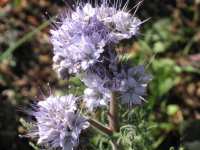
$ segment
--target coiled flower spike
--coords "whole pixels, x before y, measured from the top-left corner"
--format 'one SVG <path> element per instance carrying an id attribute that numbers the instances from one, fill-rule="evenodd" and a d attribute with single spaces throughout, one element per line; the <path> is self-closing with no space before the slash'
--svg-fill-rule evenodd
<path id="1" fill-rule="evenodd" d="M 127 4 L 124 5 L 124 7 L 118 6 L 117 5 L 118 4 L 122 5 L 120 1 L 113 6 L 109 5 L 108 0 L 102 0 L 102 4 L 96 4 L 94 8 L 90 3 L 77 3 L 74 7 L 73 11 L 67 13 L 59 20 L 62 20 L 58 23 L 57 28 L 51 30 L 51 42 L 53 46 L 54 56 L 53 60 L 54 62 L 54 68 L 58 74 L 62 78 L 66 78 L 70 74 L 74 74 L 79 73 L 85 71 L 96 63 L 100 61 L 99 59 L 102 54 L 105 50 L 105 46 L 119 43 L 122 39 L 129 39 L 138 34 L 139 27 L 142 23 L 139 19 L 131 15 L 126 8 Z"/>

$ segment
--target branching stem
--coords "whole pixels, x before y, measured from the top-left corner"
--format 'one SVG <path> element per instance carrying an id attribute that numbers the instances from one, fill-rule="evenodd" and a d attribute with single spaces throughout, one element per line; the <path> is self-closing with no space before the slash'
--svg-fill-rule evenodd
<path id="1" fill-rule="evenodd" d="M 112 135 L 113 132 L 108 128 L 103 125 L 97 121 L 90 118 L 89 120 L 88 118 L 88 121 L 91 125 L 99 130 L 104 133 L 108 135 Z"/>
<path id="2" fill-rule="evenodd" d="M 112 93 L 112 98 L 110 102 L 109 109 L 108 117 L 109 123 L 109 127 L 110 128 L 106 127 L 99 122 L 90 118 L 89 117 L 88 121 L 91 125 L 105 134 L 109 135 L 110 137 L 114 132 L 118 132 L 119 130 L 118 109 L 118 104 L 117 95 L 116 93 Z M 112 149 L 114 150 L 118 150 L 119 145 L 114 141 L 111 141 Z"/>

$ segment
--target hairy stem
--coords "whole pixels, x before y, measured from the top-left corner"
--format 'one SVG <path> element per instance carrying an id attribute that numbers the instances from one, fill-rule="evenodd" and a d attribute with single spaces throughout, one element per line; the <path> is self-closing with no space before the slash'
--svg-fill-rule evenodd
<path id="1" fill-rule="evenodd" d="M 113 132 L 111 132 L 113 131 L 103 125 L 97 121 L 94 120 L 90 118 L 89 120 L 88 118 L 88 122 L 94 127 L 104 133 L 108 135 L 112 135 Z"/>
<path id="2" fill-rule="evenodd" d="M 109 121 L 109 128 L 114 132 L 118 132 L 119 130 L 118 115 L 118 102 L 116 93 L 112 93 L 112 98 L 110 102 L 109 109 L 109 113 L 108 117 Z"/>

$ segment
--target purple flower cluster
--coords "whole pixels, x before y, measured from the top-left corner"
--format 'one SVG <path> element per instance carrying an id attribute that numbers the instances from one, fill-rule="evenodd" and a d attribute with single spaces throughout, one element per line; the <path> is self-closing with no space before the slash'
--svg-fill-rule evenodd
<path id="1" fill-rule="evenodd" d="M 58 27 L 50 31 L 51 35 L 51 41 L 53 45 L 54 53 L 54 59 L 53 57 L 54 64 L 54 68 L 58 73 L 61 78 L 66 78 L 68 74 L 74 74 L 82 72 L 87 70 L 91 66 L 93 66 L 96 62 L 100 61 L 99 58 L 105 50 L 106 45 L 111 45 L 116 44 L 120 41 L 124 39 L 128 39 L 136 35 L 138 31 L 141 21 L 124 10 L 113 7 L 108 7 L 107 1 L 103 1 L 103 3 L 99 6 L 93 7 L 89 2 L 84 5 L 78 5 L 75 11 L 65 15 L 62 19 L 61 23 L 59 23 Z"/>
<path id="2" fill-rule="evenodd" d="M 78 75 L 83 82 L 87 87 L 84 92 L 83 101 L 88 111 L 92 111 L 98 107 L 105 106 L 109 104 L 113 92 L 119 93 L 121 102 L 122 104 L 139 105 L 143 103 L 146 92 L 146 87 L 151 78 L 146 74 L 143 66 L 138 66 L 132 67 L 125 63 L 121 62 L 115 49 L 117 44 L 118 44 L 123 40 L 130 39 L 137 35 L 139 28 L 142 23 L 139 19 L 131 15 L 127 9 L 126 11 L 126 5 L 123 7 L 113 7 L 108 4 L 109 0 L 102 0 L 102 4 L 94 7 L 89 3 L 84 4 L 80 3 L 71 11 L 64 15 L 56 27 L 50 31 L 51 35 L 50 39 L 53 46 L 54 57 L 53 58 L 53 67 L 60 78 L 67 79 L 71 75 Z M 56 97 L 50 96 L 44 101 L 37 103 L 37 109 L 32 114 L 37 120 L 36 126 L 37 130 L 32 134 L 39 137 L 38 143 L 50 146 L 52 148 L 61 148 L 64 150 L 71 150 L 78 145 L 79 136 L 82 130 L 87 128 L 89 124 L 86 119 L 77 112 L 76 102 L 77 98 L 72 95 L 66 95 L 68 96 Z"/>
<path id="3" fill-rule="evenodd" d="M 34 136 L 39 137 L 38 142 L 38 144 L 43 145 L 45 145 L 52 148 L 61 148 L 64 150 L 71 150 L 78 145 L 79 137 L 81 130 L 85 129 L 90 126 L 88 122 L 87 122 L 86 118 L 83 117 L 78 113 L 75 111 L 77 110 L 76 105 L 77 98 L 72 95 L 66 95 L 68 96 L 64 96 L 58 97 L 50 96 L 43 101 L 38 102 L 37 106 L 36 104 L 36 109 L 33 111 L 31 115 L 33 115 L 36 119 L 35 130 L 30 133 L 31 136 Z"/>

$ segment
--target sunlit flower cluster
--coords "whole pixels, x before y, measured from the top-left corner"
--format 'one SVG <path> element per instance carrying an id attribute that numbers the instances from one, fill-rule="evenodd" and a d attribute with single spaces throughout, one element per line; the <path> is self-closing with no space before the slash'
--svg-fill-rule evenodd
<path id="1" fill-rule="evenodd" d="M 144 97 L 146 94 L 146 87 L 151 78 L 146 74 L 143 66 L 132 66 L 119 60 L 118 54 L 115 49 L 118 44 L 123 40 L 131 39 L 138 34 L 139 28 L 143 22 L 134 16 L 130 14 L 127 8 L 127 3 L 122 7 L 119 0 L 113 7 L 109 4 L 109 0 L 102 0 L 102 3 L 94 6 L 89 3 L 79 3 L 71 8 L 72 10 L 63 15 L 56 24 L 56 27 L 50 31 L 51 36 L 50 40 L 53 46 L 53 67 L 57 72 L 59 77 L 63 79 L 68 79 L 70 75 L 75 76 L 76 74 L 87 87 L 84 91 L 84 94 L 78 102 L 82 107 L 82 101 L 87 111 L 91 112 L 99 107 L 108 106 L 114 92 L 118 93 L 120 99 L 122 104 L 135 105 L 140 105 L 145 101 Z M 52 148 L 61 148 L 64 150 L 71 150 L 78 145 L 79 137 L 82 130 L 87 128 L 89 125 L 88 121 L 78 113 L 77 102 L 77 98 L 72 95 L 66 95 L 68 96 L 56 97 L 50 96 L 44 101 L 38 103 L 36 109 L 32 114 L 36 119 L 36 131 L 32 134 L 38 136 L 38 143 L 42 145 L 46 145 Z"/>
<path id="2" fill-rule="evenodd" d="M 68 74 L 79 73 L 87 69 L 94 64 L 99 61 L 99 58 L 104 51 L 106 46 L 109 45 L 116 44 L 120 41 L 124 39 L 129 39 L 134 36 L 138 33 L 139 27 L 141 25 L 141 21 L 137 18 L 133 16 L 124 9 L 117 9 L 116 7 L 112 7 L 107 4 L 107 1 L 103 1 L 102 4 L 94 7 L 89 3 L 77 5 L 74 11 L 68 14 L 64 15 L 65 17 L 61 18 L 61 22 L 58 23 L 58 27 L 50 31 L 51 35 L 51 41 L 53 45 L 54 53 L 54 57 L 53 59 L 54 63 L 54 67 L 60 77 L 66 78 Z"/>

